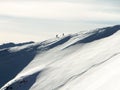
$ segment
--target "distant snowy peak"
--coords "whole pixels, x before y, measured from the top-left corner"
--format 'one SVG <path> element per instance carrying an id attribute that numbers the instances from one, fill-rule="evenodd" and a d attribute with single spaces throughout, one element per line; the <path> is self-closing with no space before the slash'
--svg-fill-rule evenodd
<path id="1" fill-rule="evenodd" d="M 75 44 L 78 43 L 87 43 L 97 40 L 102 39 L 108 37 L 112 35 L 118 31 L 120 30 L 120 25 L 116 25 L 116 26 L 107 27 L 103 28 L 95 29 L 97 30 L 91 30 L 93 31 L 83 33 L 83 35 L 87 36 L 86 37 L 82 39 L 75 43 Z M 81 35 L 81 34 L 80 33 L 80 35 Z"/>
<path id="2" fill-rule="evenodd" d="M 32 41 L 30 42 L 20 43 L 16 44 L 11 42 L 12 43 L 7 43 L 0 45 L 0 49 L 3 49 L 12 47 L 25 45 L 35 43 Z"/>

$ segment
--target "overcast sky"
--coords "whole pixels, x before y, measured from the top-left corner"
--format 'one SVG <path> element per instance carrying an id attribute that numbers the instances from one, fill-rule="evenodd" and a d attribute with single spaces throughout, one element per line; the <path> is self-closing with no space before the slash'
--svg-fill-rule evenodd
<path id="1" fill-rule="evenodd" d="M 102 27 L 111 25 L 115 25 L 120 23 L 120 0 L 0 0 L 0 42 L 6 42 L 13 41 L 18 42 L 32 40 L 38 41 L 50 38 L 55 37 L 55 34 L 63 33 L 63 32 L 67 34 L 70 33 L 77 32 L 85 30 L 93 29 L 98 27 Z"/>

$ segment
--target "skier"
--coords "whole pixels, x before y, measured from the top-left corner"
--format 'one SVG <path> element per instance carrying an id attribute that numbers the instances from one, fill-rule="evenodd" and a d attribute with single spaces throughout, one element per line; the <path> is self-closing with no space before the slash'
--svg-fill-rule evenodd
<path id="1" fill-rule="evenodd" d="M 59 38 L 57 34 L 56 37 L 57 38 Z"/>
<path id="2" fill-rule="evenodd" d="M 61 35 L 64 36 L 64 33 Z"/>

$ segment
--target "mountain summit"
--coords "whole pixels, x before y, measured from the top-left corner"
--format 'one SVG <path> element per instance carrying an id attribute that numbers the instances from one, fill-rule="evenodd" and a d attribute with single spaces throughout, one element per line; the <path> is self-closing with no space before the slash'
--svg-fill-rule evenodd
<path id="1" fill-rule="evenodd" d="M 101 28 L 93 30 L 89 32 L 82 32 L 65 36 L 48 40 L 41 42 L 35 43 L 37 42 L 30 42 L 18 44 L 11 43 L 0 45 L 0 85 L 1 89 L 0 90 L 120 90 L 120 85 L 119 87 L 120 79 L 119 77 L 120 73 L 120 69 L 119 71 L 120 65 L 120 25 L 116 25 L 116 26 Z"/>

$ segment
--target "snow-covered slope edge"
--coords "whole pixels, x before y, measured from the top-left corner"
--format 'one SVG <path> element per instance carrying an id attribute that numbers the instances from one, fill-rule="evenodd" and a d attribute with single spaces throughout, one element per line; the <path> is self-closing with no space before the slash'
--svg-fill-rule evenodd
<path id="1" fill-rule="evenodd" d="M 10 73 L 12 77 L 8 78 L 12 80 L 5 84 L 1 89 L 2 90 L 90 90 L 112 90 L 106 82 L 108 82 L 111 80 L 117 80 L 112 77 L 120 74 L 120 72 L 119 71 L 115 71 L 118 67 L 119 69 L 120 45 L 120 25 L 119 25 L 111 27 L 103 28 L 91 31 L 91 32 L 75 34 L 73 35 L 69 35 L 58 39 L 50 40 L 39 43 L 34 43 L 21 46 L 19 46 L 3 49 L 0 52 L 1 53 L 2 51 L 1 57 L 0 55 L 1 60 L 0 71 L 7 69 L 3 72 L 3 76 L 7 78 Z M 120 87 L 117 87 L 117 88 L 113 90 L 119 90 L 120 88 Z M 110 71 L 109 67 L 113 69 Z M 4 81 L 3 77 L 0 79 Z M 22 63 L 23 64 L 26 63 L 23 67 Z M 13 74 L 15 78 L 13 80 Z M 99 78 L 99 81 L 95 80 Z M 99 75 L 100 72 L 101 77 Z M 4 75 L 8 74 L 8 76 Z M 95 83 L 97 82 L 97 86 Z M 113 87 L 115 88 L 115 84 Z M 11 63 L 12 60 L 12 65 Z M 19 70 L 18 68 L 19 65 Z M 110 84 L 112 83 L 107 83 Z"/>

